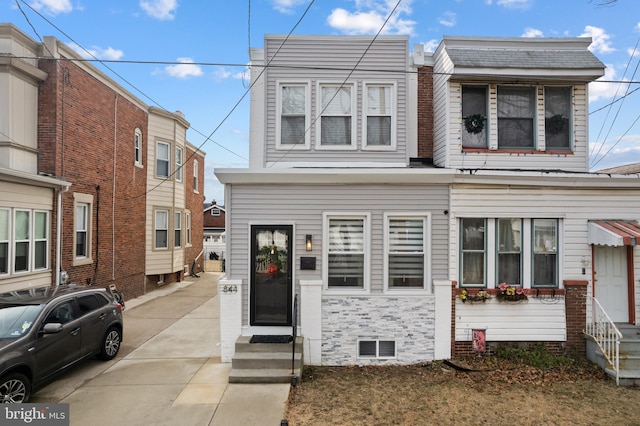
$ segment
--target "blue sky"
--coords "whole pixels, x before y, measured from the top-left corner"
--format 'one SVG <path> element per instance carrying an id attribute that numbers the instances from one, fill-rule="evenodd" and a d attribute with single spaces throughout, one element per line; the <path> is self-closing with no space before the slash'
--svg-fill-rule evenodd
<path id="1" fill-rule="evenodd" d="M 179 0 L 3 0 L 0 4 L 0 22 L 11 22 L 37 41 L 46 36 L 54 36 L 87 56 L 86 50 L 99 59 L 115 61 L 96 65 L 146 103 L 172 111 L 181 110 L 191 124 L 187 140 L 206 151 L 205 186 L 206 201 L 224 202 L 224 191 L 213 175 L 214 168 L 248 166 L 249 97 L 242 98 L 249 85 L 246 69 L 249 47 L 263 47 L 263 34 L 288 34 L 302 16 L 312 0 L 195 1 Z M 611 83 L 592 83 L 590 87 L 590 138 L 593 170 L 640 161 L 640 91 L 625 95 L 640 87 L 638 69 L 640 58 L 640 15 L 637 0 L 618 0 L 608 7 L 602 0 L 402 0 L 382 33 L 410 35 L 411 44 L 423 43 L 427 50 L 434 50 L 443 35 L 527 37 L 565 37 L 588 36 L 593 38 L 592 51 L 608 67 L 604 79 Z M 293 32 L 297 34 L 376 34 L 398 0 L 316 0 Z"/>

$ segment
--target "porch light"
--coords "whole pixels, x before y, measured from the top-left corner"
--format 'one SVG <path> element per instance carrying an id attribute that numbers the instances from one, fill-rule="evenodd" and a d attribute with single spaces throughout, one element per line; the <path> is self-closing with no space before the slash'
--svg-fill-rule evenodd
<path id="1" fill-rule="evenodd" d="M 311 234 L 307 234 L 305 238 L 305 243 L 306 251 L 312 251 L 312 236 Z"/>

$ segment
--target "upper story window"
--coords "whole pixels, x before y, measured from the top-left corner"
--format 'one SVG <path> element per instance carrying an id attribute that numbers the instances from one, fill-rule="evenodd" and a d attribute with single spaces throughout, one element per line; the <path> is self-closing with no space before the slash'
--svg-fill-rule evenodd
<path id="1" fill-rule="evenodd" d="M 309 135 L 307 118 L 309 115 L 308 90 L 308 84 L 304 83 L 281 83 L 278 88 L 279 102 L 278 100 L 279 114 L 279 120 L 277 124 L 277 146 L 288 149 L 297 148 L 309 148 Z"/>
<path id="2" fill-rule="evenodd" d="M 534 132 L 536 91 L 534 87 L 513 86 L 498 86 L 497 103 L 498 137 L 498 149 L 535 149 L 535 144 Z"/>
<path id="3" fill-rule="evenodd" d="M 141 129 L 136 128 L 135 130 L 134 137 L 134 161 L 136 166 L 141 166 L 142 164 L 142 134 L 140 130 Z"/>
<path id="4" fill-rule="evenodd" d="M 365 92 L 365 104 L 364 108 L 365 114 L 364 132 L 365 140 L 365 146 L 369 148 L 395 148 L 395 94 L 394 84 L 365 84 L 364 88 Z"/>
<path id="5" fill-rule="evenodd" d="M 194 160 L 193 167 L 193 190 L 195 193 L 199 193 L 198 184 L 199 164 L 197 160 Z"/>
<path id="6" fill-rule="evenodd" d="M 463 147 L 476 148 L 487 148 L 487 104 L 487 86 L 462 86 L 462 116 L 463 120 L 462 137 L 462 143 Z"/>
<path id="7" fill-rule="evenodd" d="M 157 142 L 156 157 L 156 176 L 160 178 L 165 178 L 165 179 L 169 177 L 170 153 L 170 144 L 163 142 Z"/>
<path id="8" fill-rule="evenodd" d="M 546 149 L 571 149 L 570 139 L 572 126 L 571 113 L 571 87 L 553 87 L 545 86 L 544 90 L 545 104 L 545 139 Z"/>
<path id="9" fill-rule="evenodd" d="M 183 161 L 183 151 L 181 147 L 176 147 L 175 150 L 175 176 L 177 181 L 182 182 L 183 170 L 182 171 Z"/>
<path id="10" fill-rule="evenodd" d="M 220 209 L 215 207 L 211 209 L 211 215 L 214 216 L 220 216 Z"/>
<path id="11" fill-rule="evenodd" d="M 355 109 L 354 102 L 355 97 L 353 84 L 320 84 L 319 89 L 320 133 L 319 138 L 320 144 L 319 148 L 343 149 L 355 147 L 355 127 L 353 123 L 353 113 Z"/>

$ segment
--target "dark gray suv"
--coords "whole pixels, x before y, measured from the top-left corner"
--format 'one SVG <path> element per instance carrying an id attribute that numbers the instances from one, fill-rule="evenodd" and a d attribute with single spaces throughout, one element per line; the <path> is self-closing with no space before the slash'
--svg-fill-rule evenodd
<path id="1" fill-rule="evenodd" d="M 86 358 L 97 355 L 104 360 L 113 359 L 118 352 L 122 341 L 123 329 L 122 307 L 107 290 L 100 288 L 72 285 L 21 290 L 0 295 L 0 403 L 16 403 L 27 402 L 32 391 L 45 384 L 58 373 Z"/>

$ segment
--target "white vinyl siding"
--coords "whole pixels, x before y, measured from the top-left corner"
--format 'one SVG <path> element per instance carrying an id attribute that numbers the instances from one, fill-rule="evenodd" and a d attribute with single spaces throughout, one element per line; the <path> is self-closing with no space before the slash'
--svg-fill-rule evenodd
<path id="1" fill-rule="evenodd" d="M 363 108 L 364 113 L 362 134 L 364 135 L 364 141 L 365 149 L 389 149 L 393 150 L 396 148 L 395 133 L 395 126 L 396 118 L 395 107 L 396 103 L 395 84 L 375 83 L 364 83 L 364 96 L 365 104 Z"/>

